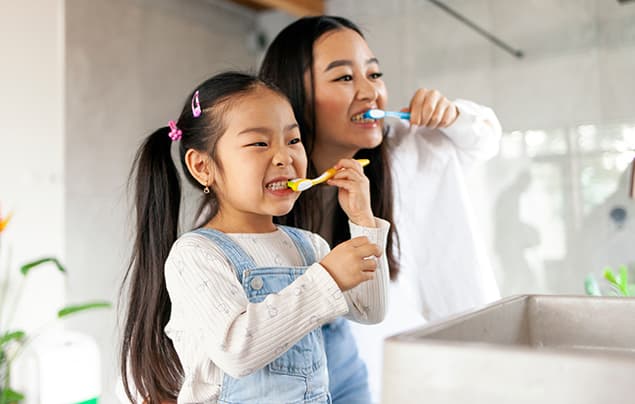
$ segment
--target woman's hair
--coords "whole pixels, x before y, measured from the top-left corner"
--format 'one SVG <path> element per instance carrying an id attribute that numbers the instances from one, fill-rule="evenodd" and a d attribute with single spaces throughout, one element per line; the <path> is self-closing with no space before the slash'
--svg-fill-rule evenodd
<path id="1" fill-rule="evenodd" d="M 312 161 L 316 135 L 316 118 L 314 96 L 313 51 L 315 42 L 327 32 L 344 29 L 351 29 L 364 37 L 359 27 L 345 18 L 333 16 L 318 16 L 301 18 L 283 29 L 272 42 L 267 51 L 261 66 L 259 74 L 262 79 L 273 83 L 285 93 L 290 101 L 301 132 L 302 140 L 309 158 L 308 176 L 314 176 L 318 174 Z M 382 142 L 380 146 L 372 149 L 363 149 L 357 152 L 354 158 L 368 158 L 372 163 L 364 170 L 370 181 L 371 205 L 375 215 L 393 223 L 393 193 L 391 164 L 387 142 Z M 322 221 L 330 219 L 322 217 L 322 202 L 319 192 L 314 188 L 304 192 L 290 213 L 278 220 L 282 223 L 307 229 L 318 233 Z M 351 237 L 345 213 L 338 204 L 333 219 L 333 239 L 328 241 L 335 245 Z M 391 226 L 386 249 L 391 279 L 395 280 L 399 271 L 398 258 L 398 238 L 396 229 Z M 311 89 L 305 88 L 304 76 L 309 73 Z"/>
<path id="2" fill-rule="evenodd" d="M 164 330 L 171 314 L 171 304 L 164 277 L 164 264 L 171 248 L 177 238 L 181 193 L 179 176 L 171 155 L 173 129 L 164 126 L 148 136 L 137 152 L 128 183 L 134 186 L 136 224 L 133 250 L 122 288 L 128 284 L 128 297 L 121 354 L 121 370 L 126 393 L 133 402 L 134 391 L 148 403 L 158 403 L 163 400 L 174 400 L 177 396 L 182 382 L 183 370 L 171 340 L 165 335 Z M 190 148 L 206 153 L 220 166 L 216 153 L 217 142 L 227 128 L 222 115 L 242 98 L 260 87 L 268 88 L 286 98 L 284 94 L 271 85 L 251 75 L 233 72 L 219 74 L 200 84 L 188 98 L 175 126 L 181 131 L 179 153 L 183 172 L 190 183 L 197 187 L 202 187 L 190 173 L 185 162 L 185 154 Z M 204 194 L 201 208 L 206 205 L 212 217 L 218 210 L 218 200 L 211 189 L 209 194 Z M 193 114 L 196 97 L 199 101 L 202 114 Z M 134 389 L 128 382 L 134 382 Z"/>

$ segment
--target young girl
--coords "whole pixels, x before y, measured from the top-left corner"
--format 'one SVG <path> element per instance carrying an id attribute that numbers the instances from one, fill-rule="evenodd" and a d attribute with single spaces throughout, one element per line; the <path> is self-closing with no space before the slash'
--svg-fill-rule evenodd
<path id="1" fill-rule="evenodd" d="M 384 319 L 388 270 L 384 252 L 389 224 L 372 216 L 368 181 L 358 161 L 343 159 L 335 166 L 340 170 L 328 184 L 339 188 L 339 205 L 348 214 L 351 238 L 330 251 L 327 243 L 316 234 L 294 228 L 274 225 L 272 217 L 288 214 L 299 195 L 286 187 L 287 180 L 305 176 L 307 161 L 298 126 L 287 98 L 277 89 L 249 75 L 224 72 L 199 85 L 183 109 L 179 119 L 149 136 L 138 152 L 135 162 L 137 231 L 131 265 L 126 276 L 130 290 L 121 359 L 127 396 L 153 403 L 178 398 L 178 403 L 328 403 L 329 385 L 321 326 L 342 315 L 362 323 L 376 323 Z M 213 214 L 204 226 L 177 238 L 180 197 L 179 176 L 170 155 L 171 144 L 176 141 L 185 177 L 203 193 L 205 205 Z"/>

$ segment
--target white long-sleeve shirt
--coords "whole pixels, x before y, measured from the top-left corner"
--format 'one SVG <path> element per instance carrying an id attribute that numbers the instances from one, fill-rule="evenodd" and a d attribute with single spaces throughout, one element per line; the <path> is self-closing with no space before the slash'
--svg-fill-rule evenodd
<path id="1" fill-rule="evenodd" d="M 395 225 L 400 237 L 401 249 L 401 283 L 412 288 L 410 293 L 416 305 L 427 320 L 436 320 L 498 299 L 500 295 L 491 265 L 486 254 L 485 246 L 474 220 L 472 206 L 465 182 L 465 173 L 474 163 L 491 158 L 498 152 L 501 134 L 500 124 L 492 110 L 469 101 L 457 100 L 456 104 L 460 112 L 459 117 L 450 127 L 442 129 L 412 128 L 403 120 L 391 123 L 388 139 L 391 144 L 396 201 L 395 206 Z"/>
<path id="2" fill-rule="evenodd" d="M 279 356 L 275 348 L 283 344 L 293 345 L 313 329 L 333 320 L 340 315 L 362 323 L 376 323 L 384 319 L 387 303 L 388 272 L 385 254 L 379 258 L 375 278 L 343 293 L 325 269 L 318 263 L 311 265 L 302 276 L 277 294 L 270 294 L 262 303 L 250 303 L 234 270 L 218 247 L 209 239 L 199 234 L 187 233 L 176 241 L 165 264 L 165 277 L 172 304 L 172 314 L 164 332 L 172 339 L 185 373 L 184 383 L 178 398 L 179 403 L 215 402 L 220 391 L 224 372 L 233 377 L 241 377 L 260 369 Z M 278 230 L 272 233 L 258 234 L 228 234 L 231 238 L 253 258 L 257 266 L 302 266 L 302 260 L 292 241 L 284 232 Z M 364 235 L 384 252 L 389 224 L 381 219 L 376 219 L 377 228 L 365 228 L 349 223 L 352 237 Z M 329 251 L 328 243 L 318 235 L 306 232 L 320 261 Z M 273 319 L 267 312 L 273 307 L 279 312 Z"/>
<path id="3" fill-rule="evenodd" d="M 391 120 L 387 139 L 391 152 L 395 200 L 394 223 L 400 242 L 400 272 L 398 281 L 390 284 L 391 304 L 384 323 L 368 327 L 352 326 L 361 356 L 368 365 L 370 386 L 374 399 L 378 400 L 381 384 L 382 351 L 384 338 L 414 327 L 492 302 L 500 297 L 493 271 L 485 251 L 485 246 L 474 220 L 470 199 L 465 182 L 465 174 L 473 164 L 493 157 L 498 151 L 502 128 L 492 110 L 469 101 L 456 100 L 460 115 L 448 129 L 411 128 L 408 121 Z"/>

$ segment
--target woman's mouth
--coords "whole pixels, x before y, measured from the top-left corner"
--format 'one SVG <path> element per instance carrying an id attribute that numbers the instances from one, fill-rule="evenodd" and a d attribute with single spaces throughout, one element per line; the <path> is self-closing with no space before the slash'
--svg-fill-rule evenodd
<path id="1" fill-rule="evenodd" d="M 363 111 L 363 112 L 356 114 L 351 117 L 351 121 L 355 123 L 360 123 L 364 124 L 373 123 L 377 121 L 374 119 L 369 118 L 365 118 L 364 115 L 366 111 Z"/>

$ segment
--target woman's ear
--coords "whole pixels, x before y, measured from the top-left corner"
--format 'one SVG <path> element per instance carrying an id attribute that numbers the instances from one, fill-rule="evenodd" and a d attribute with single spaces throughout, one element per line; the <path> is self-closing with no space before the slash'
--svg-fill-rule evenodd
<path id="1" fill-rule="evenodd" d="M 202 152 L 192 149 L 188 149 L 185 155 L 185 160 L 188 170 L 191 174 L 204 188 L 212 185 L 214 181 L 214 164 L 210 157 L 207 153 Z"/>

